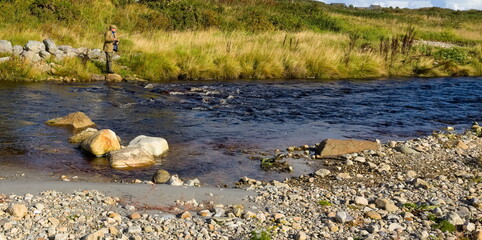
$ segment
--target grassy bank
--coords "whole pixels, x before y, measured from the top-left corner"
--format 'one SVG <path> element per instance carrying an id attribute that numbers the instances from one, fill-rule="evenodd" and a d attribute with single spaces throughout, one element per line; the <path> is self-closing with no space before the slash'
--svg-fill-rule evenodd
<path id="1" fill-rule="evenodd" d="M 214 1 L 183 0 L 145 1 L 136 2 L 127 0 L 107 1 L 94 0 L 81 1 L 51 0 L 12 0 L 0 2 L 0 38 L 22 45 L 29 40 L 53 39 L 59 44 L 66 44 L 78 47 L 102 48 L 102 34 L 108 24 L 116 23 L 120 29 L 122 59 L 114 65 L 118 73 L 151 80 L 188 79 L 277 78 L 367 78 L 397 76 L 482 76 L 482 40 L 481 11 L 455 11 L 435 8 L 415 10 L 397 9 L 368 10 L 330 6 L 322 3 L 304 0 L 298 1 L 253 0 L 235 1 L 222 0 Z M 0 79 L 20 78 L 39 79 L 63 76 L 89 79 L 90 74 L 100 74 L 104 65 L 74 59 L 56 63 L 55 73 L 43 73 L 35 66 L 24 64 L 20 58 L 10 62 L 0 63 Z M 458 46 L 448 49 L 416 44 L 419 39 L 454 43 Z"/>

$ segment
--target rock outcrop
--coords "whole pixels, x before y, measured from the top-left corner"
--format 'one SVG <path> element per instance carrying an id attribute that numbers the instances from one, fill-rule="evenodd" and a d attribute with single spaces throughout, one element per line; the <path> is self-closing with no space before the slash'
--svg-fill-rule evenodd
<path id="1" fill-rule="evenodd" d="M 142 147 L 152 154 L 153 155 L 157 157 L 162 155 L 163 154 L 168 151 L 169 147 L 167 142 L 164 138 L 156 137 L 149 137 L 144 135 L 140 135 L 135 138 L 130 142 L 128 146 L 131 147 Z"/>
<path id="2" fill-rule="evenodd" d="M 128 147 L 115 151 L 109 152 L 109 158 L 110 164 L 112 168 L 120 169 L 135 168 L 149 166 L 155 164 L 154 156 L 142 147 Z"/>
<path id="3" fill-rule="evenodd" d="M 76 129 L 80 129 L 95 126 L 95 124 L 85 113 L 81 112 L 75 112 L 63 117 L 52 119 L 47 121 L 46 123 L 51 126 L 71 126 Z"/>
<path id="4" fill-rule="evenodd" d="M 375 151 L 379 149 L 379 144 L 375 142 L 368 141 L 352 140 L 345 140 L 327 139 L 318 144 L 317 151 L 321 157 L 336 156 L 353 153 L 360 152 L 367 150 L 375 150 Z"/>
<path id="5" fill-rule="evenodd" d="M 112 151 L 115 151 L 121 149 L 121 145 L 120 144 L 119 139 L 115 133 L 111 130 L 107 129 L 104 129 L 99 131 L 82 142 L 80 146 L 83 150 L 88 152 L 98 157 L 103 156 Z"/>

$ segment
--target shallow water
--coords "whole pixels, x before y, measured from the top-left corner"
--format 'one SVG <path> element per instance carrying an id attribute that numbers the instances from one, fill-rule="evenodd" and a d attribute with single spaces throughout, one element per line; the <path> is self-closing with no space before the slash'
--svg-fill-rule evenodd
<path id="1" fill-rule="evenodd" d="M 229 184 L 243 176 L 247 176 L 259 179 L 283 179 L 291 174 L 264 171 L 259 168 L 259 163 L 248 159 L 252 152 L 272 153 L 275 148 L 283 149 L 290 145 L 314 144 L 328 137 L 337 138 L 379 139 L 383 141 L 403 139 L 429 134 L 434 130 L 450 125 L 460 129 L 468 127 L 475 121 L 482 121 L 482 78 L 439 78 L 431 79 L 365 80 L 307 81 L 255 81 L 158 83 L 152 88 L 144 88 L 145 84 L 120 83 L 106 85 L 102 83 L 60 84 L 44 83 L 22 84 L 8 84 L 0 87 L 0 168 L 27 170 L 46 175 L 76 175 L 93 180 L 131 179 L 138 178 L 147 180 L 157 168 L 163 168 L 184 178 L 198 177 L 203 183 L 215 185 Z M 110 128 L 120 136 L 125 144 L 138 135 L 160 136 L 167 139 L 171 148 L 167 156 L 159 161 L 158 166 L 128 171 L 111 170 L 104 159 L 95 159 L 78 151 L 66 141 L 72 134 L 71 129 L 45 126 L 44 122 L 49 119 L 65 115 L 77 111 L 83 111 L 97 123 L 99 128 Z M 318 167 L 316 163 L 310 166 L 296 162 L 294 175 L 307 173 Z"/>

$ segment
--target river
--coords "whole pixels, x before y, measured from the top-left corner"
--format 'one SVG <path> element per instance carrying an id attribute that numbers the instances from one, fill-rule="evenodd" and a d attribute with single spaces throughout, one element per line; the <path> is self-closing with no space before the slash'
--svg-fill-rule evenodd
<path id="1" fill-rule="evenodd" d="M 482 121 L 482 78 L 457 78 L 366 80 L 299 80 L 188 82 L 154 83 L 147 89 L 145 83 L 76 83 L 66 84 L 44 83 L 12 83 L 0 85 L 0 168 L 20 172 L 24 171 L 41 176 L 75 176 L 92 181 L 106 181 L 138 178 L 147 181 L 157 168 L 163 168 L 184 178 L 198 178 L 204 183 L 211 185 L 229 184 L 244 176 L 260 179 L 282 179 L 289 176 L 309 173 L 318 167 L 315 161 L 310 165 L 296 163 L 294 173 L 281 173 L 262 170 L 257 161 L 249 160 L 250 156 L 260 153 L 272 154 L 275 148 L 283 149 L 292 145 L 314 144 L 326 138 L 350 138 L 374 140 L 400 140 L 429 134 L 433 131 L 449 125 L 461 129 L 469 127 L 473 121 Z M 109 128 L 116 132 L 126 144 L 137 135 L 157 136 L 166 138 L 170 145 L 170 152 L 153 167 L 126 171 L 112 170 L 104 158 L 96 159 L 81 152 L 67 142 L 73 131 L 67 128 L 49 127 L 43 123 L 47 120 L 77 111 L 85 112 L 101 128 Z"/>

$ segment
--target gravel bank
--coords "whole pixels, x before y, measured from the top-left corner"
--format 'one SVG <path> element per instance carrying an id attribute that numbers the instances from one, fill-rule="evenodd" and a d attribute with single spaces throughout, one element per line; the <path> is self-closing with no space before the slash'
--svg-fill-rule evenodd
<path id="1" fill-rule="evenodd" d="M 249 239 L 253 237 L 269 236 L 276 239 L 482 239 L 482 139 L 470 132 L 460 135 L 447 133 L 401 142 L 390 142 L 381 146 L 380 150 L 347 155 L 334 159 L 311 160 L 324 162 L 326 169 L 306 176 L 290 179 L 284 182 L 262 182 L 247 178 L 240 180 L 237 189 L 186 188 L 163 185 L 138 184 L 126 185 L 107 184 L 59 183 L 51 185 L 39 183 L 0 182 L 0 193 L 4 194 L 0 199 L 0 239 L 114 239 Z M 97 189 L 93 190 L 77 190 L 73 189 Z"/>

